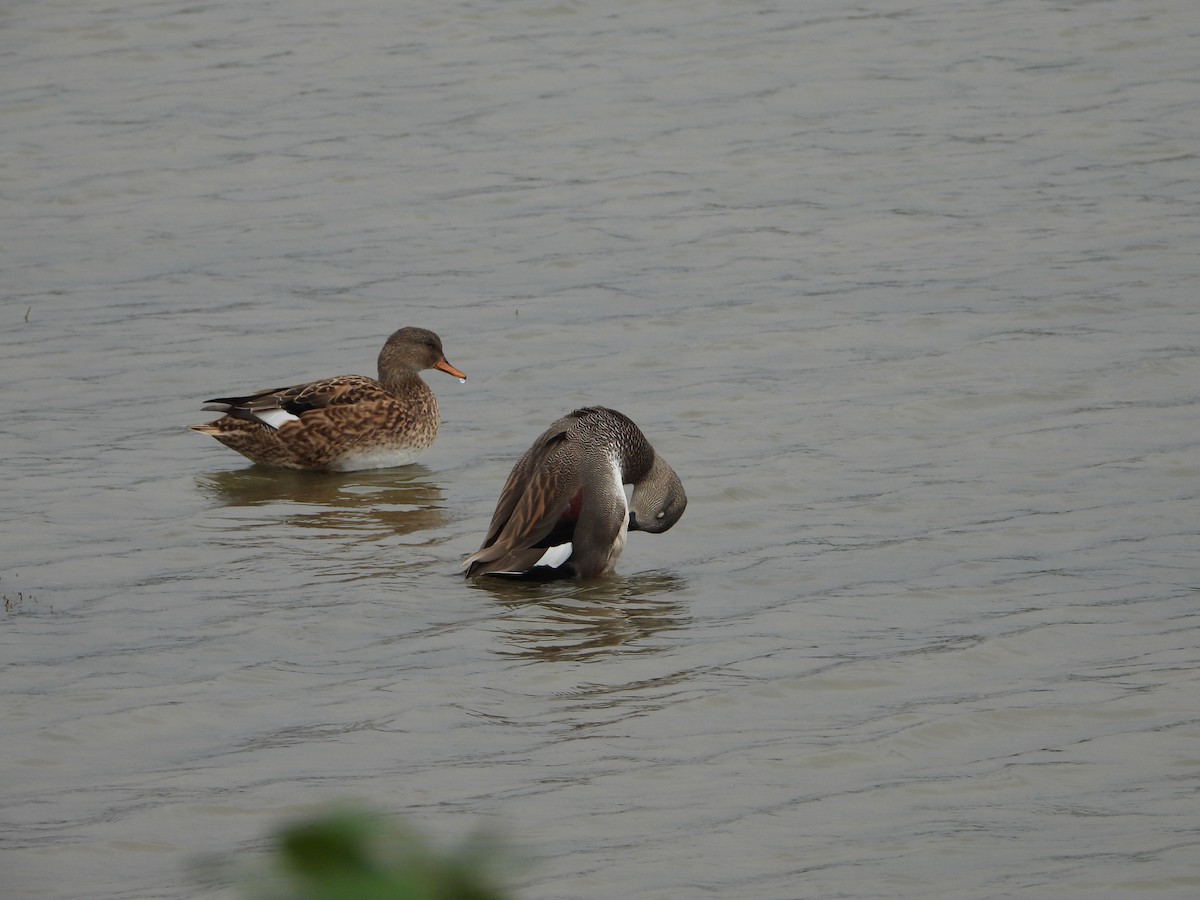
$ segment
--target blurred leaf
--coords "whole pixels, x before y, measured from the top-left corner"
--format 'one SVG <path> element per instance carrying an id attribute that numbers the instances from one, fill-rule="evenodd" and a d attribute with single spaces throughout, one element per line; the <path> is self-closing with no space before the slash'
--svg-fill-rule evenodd
<path id="1" fill-rule="evenodd" d="M 352 809 L 320 814 L 280 829 L 272 839 L 266 867 L 255 867 L 253 876 L 241 879 L 243 895 L 254 900 L 507 900 L 508 895 L 496 886 L 494 871 L 499 855 L 494 844 L 478 836 L 449 851 L 435 849 L 428 841 L 389 817 Z"/>

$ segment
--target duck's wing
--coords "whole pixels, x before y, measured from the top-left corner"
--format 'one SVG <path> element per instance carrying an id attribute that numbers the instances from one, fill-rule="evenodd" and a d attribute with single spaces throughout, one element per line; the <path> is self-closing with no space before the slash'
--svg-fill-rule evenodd
<path id="1" fill-rule="evenodd" d="M 486 536 L 480 548 L 462 563 L 468 575 L 483 574 L 492 571 L 520 571 L 536 564 L 547 552 L 546 539 L 576 503 L 576 512 L 582 485 L 578 455 L 573 452 L 567 432 L 551 430 L 539 438 L 514 467 L 503 488 Z"/>
<path id="2" fill-rule="evenodd" d="M 298 421 L 306 414 L 316 411 L 376 404 L 388 404 L 393 400 L 377 381 L 365 376 L 347 375 L 282 388 L 268 389 L 242 397 L 216 398 L 206 401 L 205 409 L 224 413 L 235 418 L 262 423 L 277 429 L 290 422 Z"/>

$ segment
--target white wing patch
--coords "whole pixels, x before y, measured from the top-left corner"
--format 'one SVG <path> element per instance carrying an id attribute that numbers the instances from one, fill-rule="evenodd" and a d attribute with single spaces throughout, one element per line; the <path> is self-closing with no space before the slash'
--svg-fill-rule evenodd
<path id="1" fill-rule="evenodd" d="M 533 565 L 538 566 L 544 566 L 554 568 L 558 568 L 569 559 L 573 551 L 573 545 L 570 541 L 566 543 L 549 547 L 539 560 Z"/>
<path id="2" fill-rule="evenodd" d="M 257 419 L 274 428 L 278 429 L 287 422 L 292 421 L 299 421 L 299 417 L 282 409 L 265 409 L 267 410 L 254 411 L 253 414 Z"/>

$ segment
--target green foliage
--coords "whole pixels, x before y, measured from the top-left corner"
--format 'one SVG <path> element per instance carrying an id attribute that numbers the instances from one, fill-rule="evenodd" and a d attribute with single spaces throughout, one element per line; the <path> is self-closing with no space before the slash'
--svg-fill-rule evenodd
<path id="1" fill-rule="evenodd" d="M 488 842 L 475 838 L 448 852 L 435 849 L 427 841 L 391 819 L 353 809 L 320 815 L 281 829 L 272 840 L 268 867 L 243 894 L 253 900 L 506 900 L 507 895 L 494 885 L 495 850 Z"/>

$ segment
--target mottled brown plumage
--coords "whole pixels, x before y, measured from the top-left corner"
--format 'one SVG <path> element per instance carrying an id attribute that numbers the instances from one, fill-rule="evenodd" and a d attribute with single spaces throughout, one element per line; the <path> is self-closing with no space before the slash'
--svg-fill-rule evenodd
<path id="1" fill-rule="evenodd" d="M 468 576 L 485 575 L 528 578 L 593 577 L 611 574 L 625 543 L 627 531 L 665 532 L 679 519 L 688 503 L 678 475 L 655 451 L 635 423 L 617 411 L 601 407 L 581 408 L 555 422 L 516 463 L 504 486 L 482 546 L 462 563 Z M 623 484 L 635 486 L 627 505 Z"/>
<path id="2" fill-rule="evenodd" d="M 212 399 L 204 408 L 226 413 L 222 418 L 208 424 L 192 426 L 259 464 L 290 469 L 347 471 L 405 465 L 415 461 L 434 442 L 441 421 L 436 397 L 418 373 L 434 367 L 464 380 L 466 376 L 446 361 L 439 337 L 430 330 L 406 326 L 389 337 L 378 357 L 379 380 L 359 375 L 346 375 L 237 397 Z"/>

